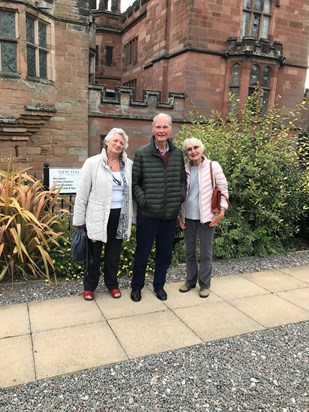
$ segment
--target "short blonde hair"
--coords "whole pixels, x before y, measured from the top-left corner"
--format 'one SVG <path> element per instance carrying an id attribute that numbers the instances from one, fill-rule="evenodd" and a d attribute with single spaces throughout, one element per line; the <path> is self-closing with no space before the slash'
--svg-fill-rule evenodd
<path id="1" fill-rule="evenodd" d="M 191 138 L 186 138 L 183 143 L 183 151 L 186 153 L 188 147 L 191 146 L 196 146 L 201 147 L 203 153 L 205 148 L 205 147 L 201 140 L 197 138 L 193 137 Z"/>

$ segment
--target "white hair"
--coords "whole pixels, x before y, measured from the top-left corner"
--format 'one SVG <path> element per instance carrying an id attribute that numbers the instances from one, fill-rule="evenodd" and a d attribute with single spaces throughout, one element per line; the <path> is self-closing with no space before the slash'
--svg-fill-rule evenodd
<path id="1" fill-rule="evenodd" d="M 165 113 L 160 113 L 153 118 L 152 126 L 154 126 L 158 118 L 158 117 L 165 116 L 167 118 L 170 128 L 172 125 L 172 119 L 170 115 Z"/>
<path id="2" fill-rule="evenodd" d="M 119 134 L 123 137 L 125 141 L 124 148 L 127 149 L 128 145 L 128 140 L 129 140 L 128 136 L 123 129 L 119 128 L 112 128 L 108 133 L 104 139 L 104 142 L 108 142 L 115 136 L 113 135 Z"/>

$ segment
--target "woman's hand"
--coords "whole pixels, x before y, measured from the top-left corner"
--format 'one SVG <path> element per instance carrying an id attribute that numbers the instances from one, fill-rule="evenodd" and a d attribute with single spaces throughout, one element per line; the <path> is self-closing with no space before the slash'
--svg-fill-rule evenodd
<path id="1" fill-rule="evenodd" d="M 224 217 L 225 215 L 225 209 L 221 209 L 220 213 L 214 215 L 213 219 L 212 220 L 209 225 L 210 227 L 214 227 L 217 226 Z"/>
<path id="2" fill-rule="evenodd" d="M 185 223 L 182 219 L 183 218 L 178 217 L 178 226 L 183 230 L 186 228 Z"/>

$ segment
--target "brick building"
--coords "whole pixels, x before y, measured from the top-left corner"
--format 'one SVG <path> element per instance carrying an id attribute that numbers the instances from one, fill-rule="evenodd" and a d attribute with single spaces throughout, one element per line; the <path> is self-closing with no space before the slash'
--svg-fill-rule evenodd
<path id="1" fill-rule="evenodd" d="M 231 108 L 228 96 L 237 96 L 239 107 L 256 88 L 261 88 L 260 108 L 265 111 L 277 102 L 283 106 L 292 107 L 303 100 L 308 56 L 309 30 L 309 9 L 307 0 L 169 0 L 135 0 L 125 13 L 120 12 L 121 0 L 94 0 L 89 2 L 81 0 L 48 0 L 44 2 L 13 0 L 0 2 L 0 48 L 5 50 L 8 42 L 15 51 L 16 59 L 13 72 L 6 73 L 7 67 L 0 67 L 0 137 L 7 147 L 26 158 L 38 169 L 45 160 L 56 166 L 79 166 L 87 156 L 97 153 L 101 148 L 101 142 L 111 127 L 123 127 L 130 137 L 130 155 L 139 146 L 149 140 L 151 118 L 161 110 L 172 115 L 174 122 L 174 136 L 182 123 L 188 121 L 190 110 L 197 109 L 205 115 L 216 109 L 226 115 Z M 41 45 L 27 38 L 32 23 L 37 33 L 45 27 L 46 43 Z M 7 33 L 1 29 L 3 18 L 15 21 L 15 32 Z M 42 63 L 46 66 L 44 74 L 33 73 Z"/>
<path id="2" fill-rule="evenodd" d="M 67 0 L 63 1 L 51 0 L 42 1 L 26 0 L 0 1 L 0 155 L 0 160 L 4 164 L 9 157 L 14 156 L 16 162 L 33 167 L 39 178 L 45 161 L 55 166 L 69 166 L 83 162 L 88 155 L 88 95 L 89 73 L 89 51 L 95 48 L 95 33 L 89 20 L 89 4 L 83 0 Z"/>

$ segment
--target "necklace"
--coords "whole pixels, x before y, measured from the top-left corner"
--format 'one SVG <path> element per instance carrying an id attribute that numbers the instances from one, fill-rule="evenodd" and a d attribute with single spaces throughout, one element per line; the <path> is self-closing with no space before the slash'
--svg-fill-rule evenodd
<path id="1" fill-rule="evenodd" d="M 113 166 L 115 168 L 117 168 L 119 160 L 120 159 L 117 159 L 113 160 L 107 160 L 107 163 L 110 169 L 113 170 Z"/>

